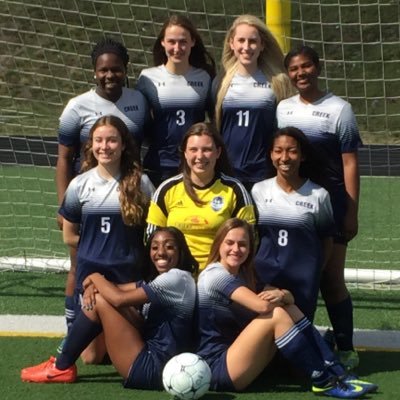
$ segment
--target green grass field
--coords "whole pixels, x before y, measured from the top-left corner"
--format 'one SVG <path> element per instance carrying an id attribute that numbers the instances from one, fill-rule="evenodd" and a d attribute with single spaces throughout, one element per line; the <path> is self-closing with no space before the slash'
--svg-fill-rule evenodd
<path id="1" fill-rule="evenodd" d="M 77 383 L 68 385 L 64 384 L 56 384 L 48 385 L 22 383 L 19 378 L 20 368 L 42 361 L 53 352 L 58 343 L 57 339 L 0 337 L 0 374 L 2 382 L 1 395 L 2 400 L 33 400 L 56 399 L 62 400 L 81 399 L 111 400 L 109 399 L 167 400 L 172 398 L 166 392 L 156 391 L 127 390 L 122 388 L 121 380 L 114 370 L 112 366 L 84 366 L 78 362 L 79 379 Z M 202 400 L 262 400 L 270 398 L 274 400 L 307 400 L 316 398 L 309 390 L 306 380 L 292 377 L 285 372 L 268 371 L 261 375 L 258 380 L 243 393 L 207 393 Z M 361 376 L 380 385 L 379 393 L 365 397 L 366 399 L 387 400 L 397 399 L 397 383 L 399 374 L 398 353 L 370 352 L 360 352 L 362 368 L 359 372 Z"/>
<path id="2" fill-rule="evenodd" d="M 56 225 L 55 218 L 57 210 L 54 177 L 54 169 L 50 168 L 30 166 L 0 166 L 0 178 L 2 183 L 0 187 L 0 217 L 2 222 L 0 226 L 0 257 L 8 256 L 19 257 L 66 257 L 66 249 L 62 242 L 61 235 Z M 400 177 L 363 177 L 360 208 L 360 224 L 359 235 L 350 243 L 348 255 L 347 267 L 354 268 L 370 268 L 400 270 L 400 213 L 398 212 L 395 199 L 400 198 Z"/>

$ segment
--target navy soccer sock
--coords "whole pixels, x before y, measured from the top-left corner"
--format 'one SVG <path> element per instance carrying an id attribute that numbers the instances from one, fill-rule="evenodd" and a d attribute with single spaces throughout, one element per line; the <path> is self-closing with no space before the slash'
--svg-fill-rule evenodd
<path id="1" fill-rule="evenodd" d="M 65 299 L 65 317 L 67 329 L 67 335 L 70 330 L 74 321 L 76 316 L 75 313 L 75 306 L 74 297 L 72 296 L 66 296 Z M 62 341 L 60 343 L 57 349 L 57 353 L 61 355 L 63 345 L 64 345 L 65 340 L 65 336 Z"/>
<path id="2" fill-rule="evenodd" d="M 82 352 L 90 343 L 94 339 L 102 332 L 102 325 L 89 319 L 82 311 L 76 319 L 64 343 L 61 354 L 56 358 L 56 367 L 61 370 L 65 370 L 74 364 Z"/>
<path id="3" fill-rule="evenodd" d="M 67 328 L 67 333 L 68 333 L 76 317 L 75 312 L 75 306 L 74 297 L 72 296 L 66 296 L 65 299 L 65 316 Z"/>
<path id="4" fill-rule="evenodd" d="M 334 374 L 338 376 L 342 376 L 346 374 L 344 367 L 340 363 L 336 356 L 329 347 L 328 345 L 317 329 L 315 327 L 306 317 L 304 317 L 296 323 L 297 328 L 301 331 L 311 344 L 311 345 L 316 347 L 318 350 L 322 359 L 324 360 L 325 366 L 329 368 Z"/>
<path id="5" fill-rule="evenodd" d="M 353 307 L 351 298 L 349 295 L 346 299 L 339 303 L 330 305 L 326 304 L 326 307 L 332 327 L 334 332 L 337 348 L 342 351 L 354 350 L 353 343 Z"/>
<path id="6" fill-rule="evenodd" d="M 311 378 L 315 386 L 323 387 L 333 380 L 334 376 L 327 368 L 317 348 L 311 344 L 309 340 L 305 336 L 295 325 L 282 336 L 276 339 L 275 342 L 281 354 L 297 368 L 306 372 Z"/>

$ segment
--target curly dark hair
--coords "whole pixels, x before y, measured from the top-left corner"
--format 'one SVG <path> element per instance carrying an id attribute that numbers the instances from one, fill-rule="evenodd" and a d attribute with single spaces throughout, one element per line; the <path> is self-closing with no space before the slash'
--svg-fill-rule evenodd
<path id="1" fill-rule="evenodd" d="M 178 262 L 175 268 L 185 271 L 190 272 L 193 276 L 197 276 L 198 272 L 199 265 L 195 258 L 192 255 L 186 241 L 184 234 L 178 229 L 175 227 L 170 226 L 166 227 L 158 227 L 149 237 L 146 244 L 145 253 L 144 271 L 143 275 L 145 281 L 149 281 L 155 278 L 159 273 L 150 259 L 150 250 L 152 243 L 153 238 L 160 232 L 167 232 L 171 234 L 174 238 L 176 242 L 179 251 Z"/>
<path id="2" fill-rule="evenodd" d="M 126 69 L 129 61 L 129 55 L 126 47 L 121 43 L 113 39 L 109 38 L 104 38 L 97 43 L 93 49 L 91 55 L 92 62 L 93 68 L 95 68 L 98 57 L 106 53 L 111 53 L 115 54 L 120 57 Z"/>

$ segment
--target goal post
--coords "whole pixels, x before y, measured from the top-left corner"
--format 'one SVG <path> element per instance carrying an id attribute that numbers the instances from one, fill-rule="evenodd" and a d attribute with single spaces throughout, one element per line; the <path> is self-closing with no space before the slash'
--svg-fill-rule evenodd
<path id="1" fill-rule="evenodd" d="M 265 4 L 266 12 L 266 23 L 269 29 L 274 35 L 278 42 L 281 48 L 285 54 L 289 51 L 290 47 L 291 25 L 291 0 L 266 0 Z"/>

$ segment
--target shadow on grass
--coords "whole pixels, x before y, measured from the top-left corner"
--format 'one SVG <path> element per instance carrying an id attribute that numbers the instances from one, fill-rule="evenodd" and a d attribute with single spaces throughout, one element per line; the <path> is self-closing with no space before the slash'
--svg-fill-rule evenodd
<path id="1" fill-rule="evenodd" d="M 66 273 L 55 274 L 20 272 L 13 272 L 9 273 L 0 273 L 0 296 L 14 296 L 19 297 L 23 296 L 36 297 L 53 297 L 64 296 L 64 284 L 66 276 Z"/>

